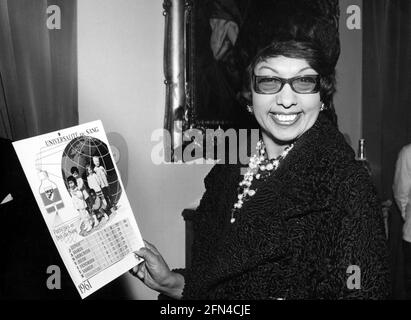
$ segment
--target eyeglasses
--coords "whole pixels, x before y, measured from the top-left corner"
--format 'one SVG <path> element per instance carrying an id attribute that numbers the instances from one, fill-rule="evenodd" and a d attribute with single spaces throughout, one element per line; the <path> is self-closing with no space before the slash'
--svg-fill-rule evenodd
<path id="1" fill-rule="evenodd" d="M 274 94 L 280 92 L 286 83 L 288 83 L 294 92 L 301 94 L 308 94 L 317 93 L 320 88 L 320 75 L 309 75 L 299 76 L 291 78 L 286 79 L 272 76 L 258 76 L 253 73 L 253 87 L 255 92 L 259 94 Z"/>

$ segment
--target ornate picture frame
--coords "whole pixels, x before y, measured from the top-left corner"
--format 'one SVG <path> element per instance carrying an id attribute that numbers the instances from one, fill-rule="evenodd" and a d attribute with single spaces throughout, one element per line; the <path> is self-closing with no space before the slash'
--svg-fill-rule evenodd
<path id="1" fill-rule="evenodd" d="M 195 131 L 205 137 L 207 129 L 217 130 L 257 128 L 254 118 L 246 109 L 246 99 L 241 94 L 245 67 L 236 65 L 237 54 L 235 46 L 235 39 L 238 34 L 238 24 L 224 19 L 227 9 L 221 9 L 221 1 L 217 0 L 198 1 L 194 0 L 165 0 L 163 4 L 165 20 L 164 70 L 166 89 L 166 101 L 164 127 L 169 134 L 169 139 L 164 139 L 168 149 L 172 149 L 169 159 L 172 161 L 176 160 L 176 154 L 181 154 L 181 149 L 194 140 L 186 133 Z M 233 7 L 231 11 L 232 15 L 239 16 L 239 12 Z M 242 1 L 246 4 L 252 0 Z"/>

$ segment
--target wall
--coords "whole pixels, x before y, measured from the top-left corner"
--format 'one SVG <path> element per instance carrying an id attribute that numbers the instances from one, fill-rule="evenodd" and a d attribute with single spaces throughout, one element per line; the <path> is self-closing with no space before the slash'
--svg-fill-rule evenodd
<path id="1" fill-rule="evenodd" d="M 157 166 L 152 163 L 150 155 L 154 144 L 150 139 L 153 131 L 163 126 L 165 95 L 163 72 L 163 46 L 164 24 L 162 1 L 142 0 L 80 0 L 78 4 L 78 65 L 79 115 L 80 123 L 98 119 L 102 119 L 106 132 L 118 132 L 127 143 L 129 153 L 127 194 L 144 238 L 157 246 L 171 267 L 183 267 L 185 263 L 184 240 L 184 223 L 180 214 L 187 205 L 196 201 L 203 191 L 203 178 L 212 166 L 166 165 Z M 158 295 L 141 285 L 140 281 L 127 274 L 122 279 L 129 284 L 132 297 L 136 299 L 155 299 Z"/>
<path id="2" fill-rule="evenodd" d="M 362 78 L 362 29 L 358 30 L 351 30 L 347 28 L 347 20 L 350 16 L 347 12 L 347 8 L 351 5 L 358 5 L 362 10 L 362 0 L 340 0 L 340 30 L 341 52 L 340 58 L 337 67 L 337 92 L 335 98 L 335 106 L 338 118 L 339 128 L 343 133 L 348 135 L 351 141 L 351 145 L 357 152 L 358 145 L 358 141 L 362 136 Z"/>

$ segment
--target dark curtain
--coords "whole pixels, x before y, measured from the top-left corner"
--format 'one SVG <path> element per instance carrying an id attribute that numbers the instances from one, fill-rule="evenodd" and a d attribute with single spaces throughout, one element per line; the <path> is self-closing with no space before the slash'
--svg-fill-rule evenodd
<path id="1" fill-rule="evenodd" d="M 77 87 L 77 0 L 0 0 L 0 73 L 1 77 L 0 88 L 0 136 L 14 140 L 25 138 L 78 124 Z M 47 7 L 56 4 L 61 10 L 61 29 L 47 29 L 47 20 L 52 14 L 47 14 Z"/>
<path id="2" fill-rule="evenodd" d="M 392 199 L 392 186 L 396 159 L 401 148 L 406 144 L 411 143 L 411 0 L 364 0 L 363 5 L 363 39 L 364 43 L 363 62 L 363 131 L 367 144 L 367 155 L 372 167 L 374 179 L 382 200 Z M 389 242 L 393 275 L 393 298 L 404 298 L 404 264 L 402 252 L 401 231 L 403 222 L 394 201 L 390 210 L 389 227 Z"/>

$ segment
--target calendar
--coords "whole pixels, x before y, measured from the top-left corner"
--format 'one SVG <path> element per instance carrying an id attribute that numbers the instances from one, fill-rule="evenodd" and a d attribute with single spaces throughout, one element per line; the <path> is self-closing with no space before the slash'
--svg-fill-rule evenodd
<path id="1" fill-rule="evenodd" d="M 89 279 L 96 274 L 104 270 L 122 259 L 128 254 L 139 248 L 135 247 L 136 240 L 133 234 L 129 221 L 127 220 L 120 221 L 102 230 L 71 246 L 69 249 L 70 254 L 82 278 Z"/>
<path id="2" fill-rule="evenodd" d="M 111 281 L 128 271 L 142 261 L 133 253 L 144 246 L 138 225 L 128 199 L 101 120 L 88 123 L 15 142 L 13 145 L 35 198 L 55 244 L 81 297 L 85 298 Z"/>

